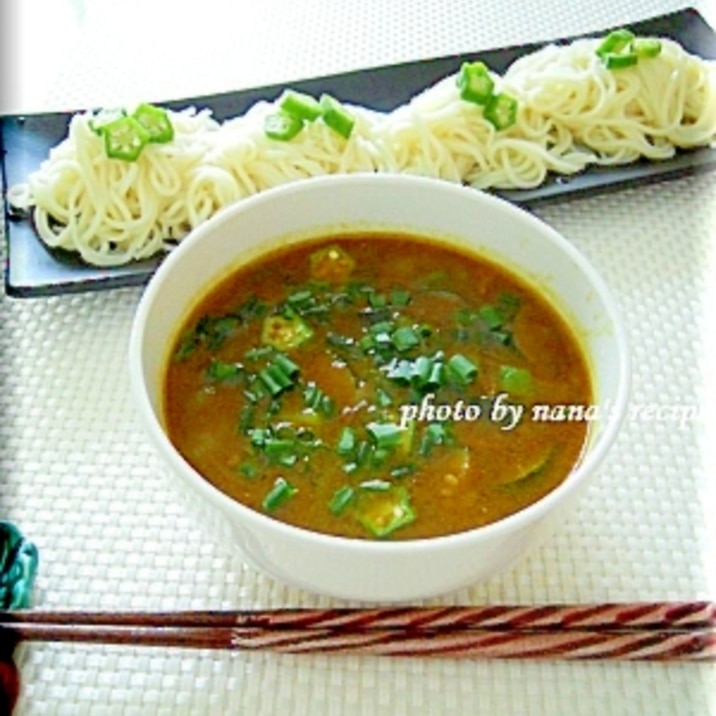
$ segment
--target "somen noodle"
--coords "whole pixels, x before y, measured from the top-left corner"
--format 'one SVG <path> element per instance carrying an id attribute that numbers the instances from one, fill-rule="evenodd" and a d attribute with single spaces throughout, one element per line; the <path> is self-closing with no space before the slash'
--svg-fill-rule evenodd
<path id="1" fill-rule="evenodd" d="M 712 145 L 716 139 L 716 63 L 689 54 L 675 41 L 659 39 L 659 53 L 619 70 L 610 69 L 599 52 L 600 40 L 584 38 L 565 45 L 550 45 L 516 60 L 502 76 L 490 71 L 495 93 L 505 93 L 517 100 L 517 112 L 510 126 L 498 127 L 487 119 L 484 106 L 463 99 L 454 75 L 444 78 L 388 114 L 356 106 L 347 107 L 355 124 L 345 137 L 322 121 L 306 122 L 301 132 L 287 141 L 278 141 L 265 133 L 266 118 L 277 111 L 277 101 L 256 103 L 246 114 L 219 123 L 208 110 L 166 111 L 175 129 L 172 142 L 148 144 L 135 162 L 109 159 L 101 136 L 92 127 L 97 116 L 90 111 L 72 116 L 67 136 L 25 183 L 11 188 L 7 197 L 15 207 L 33 209 L 36 232 L 47 245 L 79 253 L 87 263 L 102 266 L 120 265 L 165 251 L 221 208 L 270 187 L 307 177 L 348 172 L 400 172 L 431 176 L 480 188 L 529 188 L 541 185 L 550 174 L 571 175 L 594 165 L 618 165 L 642 159 L 665 160 L 679 150 Z"/>

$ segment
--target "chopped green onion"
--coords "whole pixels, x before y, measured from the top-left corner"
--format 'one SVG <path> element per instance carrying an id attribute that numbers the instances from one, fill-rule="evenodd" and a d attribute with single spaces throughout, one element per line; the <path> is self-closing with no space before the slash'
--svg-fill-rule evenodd
<path id="1" fill-rule="evenodd" d="M 387 303 L 387 298 L 384 294 L 371 291 L 368 295 L 368 301 L 369 305 L 373 308 L 382 308 L 386 307 Z"/>
<path id="2" fill-rule="evenodd" d="M 252 376 L 252 387 L 243 391 L 243 394 L 249 402 L 255 405 L 257 403 L 266 395 L 265 391 L 255 376 Z"/>
<path id="3" fill-rule="evenodd" d="M 279 394 L 293 385 L 293 381 L 290 375 L 279 366 L 273 363 L 259 372 L 259 377 L 274 397 L 278 394 L 269 387 L 272 383 L 280 385 Z"/>
<path id="4" fill-rule="evenodd" d="M 376 447 L 380 449 L 383 448 L 389 449 L 393 448 L 399 444 L 403 432 L 403 428 L 396 424 L 392 423 L 383 423 L 371 422 L 365 427 L 372 438 Z"/>
<path id="5" fill-rule="evenodd" d="M 441 361 L 435 361 L 432 366 L 430 374 L 425 384 L 426 387 L 440 387 L 444 385 L 446 378 L 446 373 L 445 364 Z"/>
<path id="6" fill-rule="evenodd" d="M 299 490 L 282 477 L 278 477 L 275 481 L 273 487 L 265 497 L 262 503 L 263 508 L 268 512 L 272 512 L 282 505 L 295 494 Z"/>
<path id="7" fill-rule="evenodd" d="M 491 304 L 486 304 L 478 309 L 478 315 L 485 324 L 488 329 L 492 330 L 500 328 L 503 322 L 503 318 L 501 313 L 498 308 Z"/>
<path id="8" fill-rule="evenodd" d="M 286 300 L 288 303 L 295 307 L 298 307 L 310 301 L 313 297 L 313 292 L 309 289 L 301 289 L 289 295 Z"/>
<path id="9" fill-rule="evenodd" d="M 203 328 L 208 349 L 213 350 L 218 349 L 232 334 L 239 324 L 239 319 L 234 316 L 219 316 L 207 322 Z"/>
<path id="10" fill-rule="evenodd" d="M 359 340 L 358 345 L 361 350 L 365 353 L 370 353 L 376 349 L 376 343 L 374 339 L 370 334 L 366 334 Z"/>
<path id="11" fill-rule="evenodd" d="M 379 468 L 386 462 L 390 455 L 393 448 L 385 447 L 380 447 L 376 445 L 373 450 L 370 456 L 370 466 L 374 468 Z"/>
<path id="12" fill-rule="evenodd" d="M 344 108 L 342 104 L 336 99 L 327 94 L 323 94 L 320 99 L 320 104 L 323 111 L 322 118 L 324 123 L 345 139 L 349 138 L 353 130 L 355 124 L 355 120 L 350 112 Z"/>
<path id="13" fill-rule="evenodd" d="M 374 449 L 370 442 L 365 439 L 355 443 L 352 454 L 345 453 L 342 457 L 351 457 L 351 461 L 345 464 L 343 469 L 348 475 L 357 471 L 357 470 L 366 466 L 374 455 Z"/>
<path id="14" fill-rule="evenodd" d="M 234 317 L 237 320 L 248 322 L 256 318 L 260 318 L 265 315 L 268 307 L 254 295 L 251 295 L 239 309 Z"/>
<path id="15" fill-rule="evenodd" d="M 385 390 L 381 388 L 376 388 L 376 401 L 379 406 L 384 408 L 393 405 L 393 400 L 389 393 Z"/>
<path id="16" fill-rule="evenodd" d="M 299 134 L 303 127 L 303 123 L 301 118 L 283 111 L 278 112 L 265 116 L 264 123 L 264 131 L 267 137 L 274 140 L 283 141 L 289 141 Z"/>
<path id="17" fill-rule="evenodd" d="M 213 358 L 207 370 L 206 374 L 209 379 L 219 382 L 226 382 L 234 380 L 242 374 L 243 366 L 239 363 L 227 363 Z"/>
<path id="18" fill-rule="evenodd" d="M 304 403 L 306 407 L 315 410 L 319 407 L 324 392 L 319 388 L 315 382 L 312 381 L 307 383 L 303 393 Z"/>
<path id="19" fill-rule="evenodd" d="M 296 439 L 298 444 L 302 446 L 314 447 L 318 446 L 321 442 L 320 438 L 317 437 L 313 431 L 308 428 L 303 427 L 299 427 L 296 432 Z"/>
<path id="20" fill-rule="evenodd" d="M 292 467 L 296 463 L 298 459 L 298 455 L 295 453 L 278 453 L 275 458 L 275 462 L 280 465 L 284 467 Z"/>
<path id="21" fill-rule="evenodd" d="M 296 440 L 288 438 L 270 438 L 263 443 L 263 451 L 271 463 L 291 467 L 297 462 L 298 458 Z"/>
<path id="22" fill-rule="evenodd" d="M 383 331 L 384 332 L 378 332 L 373 335 L 373 340 L 377 347 L 387 348 L 392 343 L 391 339 L 391 335 L 387 332 Z"/>
<path id="23" fill-rule="evenodd" d="M 420 344 L 420 337 L 416 331 L 411 326 L 401 326 L 391 333 L 391 339 L 394 346 L 399 352 L 405 352 Z"/>
<path id="24" fill-rule="evenodd" d="M 372 491 L 376 492 L 383 492 L 387 491 L 391 489 L 392 485 L 389 481 L 383 480 L 377 478 L 370 480 L 364 481 L 360 483 L 360 488 L 364 490 Z"/>
<path id="25" fill-rule="evenodd" d="M 390 472 L 391 477 L 398 478 L 402 478 L 407 476 L 411 474 L 415 471 L 415 466 L 411 464 L 406 464 L 402 465 L 399 465 L 391 469 Z"/>
<path id="26" fill-rule="evenodd" d="M 271 399 L 271 400 L 266 410 L 267 416 L 272 416 L 276 415 L 280 412 L 282 408 L 282 404 L 277 395 Z"/>
<path id="27" fill-rule="evenodd" d="M 272 363 L 258 373 L 258 377 L 268 391 L 271 397 L 275 397 L 284 391 L 293 386 L 294 382 L 292 376 L 285 372 L 279 364 Z"/>
<path id="28" fill-rule="evenodd" d="M 447 361 L 446 368 L 451 381 L 460 385 L 467 385 L 473 382 L 477 376 L 478 368 L 470 359 L 461 354 L 455 354 Z"/>
<path id="29" fill-rule="evenodd" d="M 263 448 L 266 454 L 270 456 L 274 456 L 287 451 L 293 451 L 296 447 L 296 443 L 295 439 L 286 437 L 271 437 L 266 439 L 263 445 Z"/>
<path id="30" fill-rule="evenodd" d="M 447 431 L 444 425 L 440 423 L 430 423 L 425 429 L 422 435 L 418 452 L 423 457 L 427 457 L 435 446 L 445 444 L 448 436 Z"/>
<path id="31" fill-rule="evenodd" d="M 310 95 L 290 90 L 286 90 L 279 100 L 279 107 L 286 113 L 305 121 L 313 121 L 320 117 L 323 111 L 322 107 L 318 101 Z"/>
<path id="32" fill-rule="evenodd" d="M 339 438 L 336 449 L 339 455 L 344 456 L 351 455 L 355 449 L 356 445 L 356 438 L 355 433 L 352 428 L 345 426 L 343 429 Z"/>
<path id="33" fill-rule="evenodd" d="M 333 347 L 341 349 L 346 349 L 352 347 L 355 342 L 353 338 L 349 336 L 345 336 L 331 332 L 326 335 L 326 342 Z"/>
<path id="34" fill-rule="evenodd" d="M 386 376 L 394 381 L 409 383 L 412 376 L 412 361 L 405 359 L 393 359 L 386 367 Z"/>
<path id="35" fill-rule="evenodd" d="M 429 382 L 434 366 L 433 360 L 427 357 L 421 355 L 412 361 L 411 368 L 411 383 L 416 387 L 420 388 L 424 386 Z"/>
<path id="36" fill-rule="evenodd" d="M 466 101 L 481 105 L 485 105 L 492 95 L 494 87 L 494 81 L 490 75 L 488 68 L 483 62 L 478 61 L 473 63 L 466 62 L 462 64 L 457 79 L 457 84 L 461 98 Z"/>
<path id="37" fill-rule="evenodd" d="M 371 325 L 369 329 L 370 333 L 374 336 L 381 335 L 389 335 L 394 328 L 394 323 L 388 319 L 383 321 L 379 321 Z"/>
<path id="38" fill-rule="evenodd" d="M 463 326 L 467 326 L 471 324 L 474 318 L 475 314 L 471 310 L 464 308 L 457 310 L 454 317 L 458 325 Z"/>
<path id="39" fill-rule="evenodd" d="M 282 353 L 277 353 L 273 360 L 273 364 L 289 377 L 294 378 L 299 372 L 299 366 L 284 354 Z"/>
<path id="40" fill-rule="evenodd" d="M 274 351 L 272 346 L 266 345 L 265 346 L 257 347 L 250 349 L 245 352 L 243 356 L 245 360 L 249 361 L 258 360 L 271 355 Z"/>
<path id="41" fill-rule="evenodd" d="M 496 341 L 504 346 L 509 346 L 513 341 L 513 336 L 512 332 L 508 331 L 502 331 L 494 330 L 489 332 L 489 336 Z"/>
<path id="42" fill-rule="evenodd" d="M 332 415 L 335 409 L 335 405 L 333 399 L 328 396 L 324 392 L 315 382 L 311 381 L 305 387 L 303 393 L 304 403 L 307 408 L 328 417 Z"/>
<path id="43" fill-rule="evenodd" d="M 251 402 L 242 408 L 239 419 L 238 429 L 240 433 L 247 433 L 251 428 L 254 416 L 255 408 L 253 402 Z"/>
<path id="44" fill-rule="evenodd" d="M 410 301 L 411 297 L 409 291 L 398 289 L 394 289 L 396 290 L 391 291 L 390 298 L 390 305 L 397 307 L 404 307 L 408 305 Z"/>
<path id="45" fill-rule="evenodd" d="M 271 431 L 266 428 L 253 428 L 248 431 L 251 444 L 256 447 L 262 448 L 271 437 Z"/>
<path id="46" fill-rule="evenodd" d="M 320 412 L 325 416 L 330 417 L 334 415 L 336 409 L 335 402 L 330 396 L 324 394 L 321 400 L 319 412 Z"/>
<path id="47" fill-rule="evenodd" d="M 355 489 L 347 485 L 339 488 L 335 491 L 329 504 L 329 509 L 332 514 L 336 516 L 340 515 L 348 506 L 353 500 L 355 496 Z"/>
<path id="48" fill-rule="evenodd" d="M 515 124 L 517 117 L 518 107 L 518 103 L 517 99 L 505 93 L 500 93 L 490 97 L 485 106 L 484 111 L 484 118 L 489 122 L 498 130 L 504 130 Z"/>
<path id="49" fill-rule="evenodd" d="M 359 465 L 364 465 L 367 461 L 370 456 L 372 449 L 371 445 L 368 441 L 364 440 L 358 444 L 356 452 L 356 459 Z"/>
<path id="50" fill-rule="evenodd" d="M 426 428 L 425 432 L 434 444 L 443 444 L 447 438 L 447 431 L 445 425 L 441 423 L 431 423 Z"/>
<path id="51" fill-rule="evenodd" d="M 301 315 L 320 315 L 329 313 L 330 307 L 324 303 L 319 303 L 313 300 L 297 308 Z"/>

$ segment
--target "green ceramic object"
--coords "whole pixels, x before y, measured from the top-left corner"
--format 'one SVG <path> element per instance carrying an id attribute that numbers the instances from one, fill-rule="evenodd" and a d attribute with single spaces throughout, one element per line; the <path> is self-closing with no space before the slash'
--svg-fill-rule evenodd
<path id="1" fill-rule="evenodd" d="M 28 608 L 30 604 L 31 593 L 37 569 L 39 556 L 36 546 L 25 538 L 18 528 L 12 523 L 5 521 L 0 521 L 0 609 L 6 610 Z"/>

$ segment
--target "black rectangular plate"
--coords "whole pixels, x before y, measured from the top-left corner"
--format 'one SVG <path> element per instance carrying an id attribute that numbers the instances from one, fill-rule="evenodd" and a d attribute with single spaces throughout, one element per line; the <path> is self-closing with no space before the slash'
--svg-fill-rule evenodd
<path id="1" fill-rule="evenodd" d="M 7 247 L 6 290 L 8 295 L 19 297 L 45 296 L 144 284 L 160 263 L 161 257 L 120 267 L 100 268 L 86 265 L 73 255 L 48 249 L 37 236 L 30 220 L 11 216 L 5 199 L 4 210 Z M 502 73 L 515 59 L 540 47 L 546 43 L 535 43 L 468 54 L 460 54 L 291 82 L 289 87 L 316 95 L 327 92 L 345 101 L 384 111 L 392 110 L 440 79 L 457 71 L 462 62 L 478 56 L 496 71 Z M 703 148 L 677 154 L 674 158 L 660 162 L 644 161 L 621 167 L 596 167 L 569 178 L 554 178 L 533 189 L 496 192 L 516 204 L 530 206 L 542 202 L 588 195 L 676 177 L 716 168 L 716 148 Z M 5 188 L 20 183 L 46 158 L 51 147 L 65 138 L 71 112 L 0 117 L 0 147 Z M 696 10 L 687 9 L 630 24 L 636 33 L 671 37 L 692 53 L 708 59 L 716 59 L 716 34 Z M 287 85 L 274 85 L 217 95 L 186 98 L 163 104 L 176 110 L 191 105 L 210 108 L 218 120 L 242 114 L 258 101 L 275 98 Z M 591 34 L 602 35 L 609 27 Z M 561 38 L 560 42 L 576 38 Z"/>

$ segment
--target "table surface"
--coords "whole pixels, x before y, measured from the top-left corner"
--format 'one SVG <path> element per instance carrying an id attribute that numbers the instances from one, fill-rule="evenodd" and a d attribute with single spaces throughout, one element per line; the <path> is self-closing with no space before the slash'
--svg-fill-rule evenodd
<path id="1" fill-rule="evenodd" d="M 716 599 L 716 415 L 712 397 L 716 390 L 716 174 L 710 173 L 542 207 L 535 212 L 567 237 L 592 260 L 613 289 L 626 317 L 635 369 L 631 411 L 617 444 L 578 508 L 563 527 L 508 573 L 434 602 L 440 604 L 539 603 Z M 0 518 L 13 520 L 40 548 L 41 564 L 34 597 L 37 607 L 89 609 L 200 609 L 331 606 L 339 603 L 289 588 L 253 571 L 238 554 L 215 542 L 172 488 L 141 427 L 128 390 L 125 358 L 130 327 L 142 288 L 31 299 L 0 298 Z M 359 3 L 204 0 L 200 3 L 148 0 L 13 0 L 3 3 L 1 113 L 17 113 L 122 104 L 139 98 L 159 101 L 277 83 L 336 72 L 567 36 L 679 10 L 684 4 L 668 0 L 623 0 L 522 3 L 487 0 L 368 0 Z M 179 713 L 324 714 L 569 714 L 573 716 L 716 714 L 716 668 L 706 664 L 506 662 L 306 656 L 132 647 L 36 644 L 22 653 L 23 690 L 17 714 L 175 714 Z M 716 27 L 713 4 L 695 6 Z"/>

